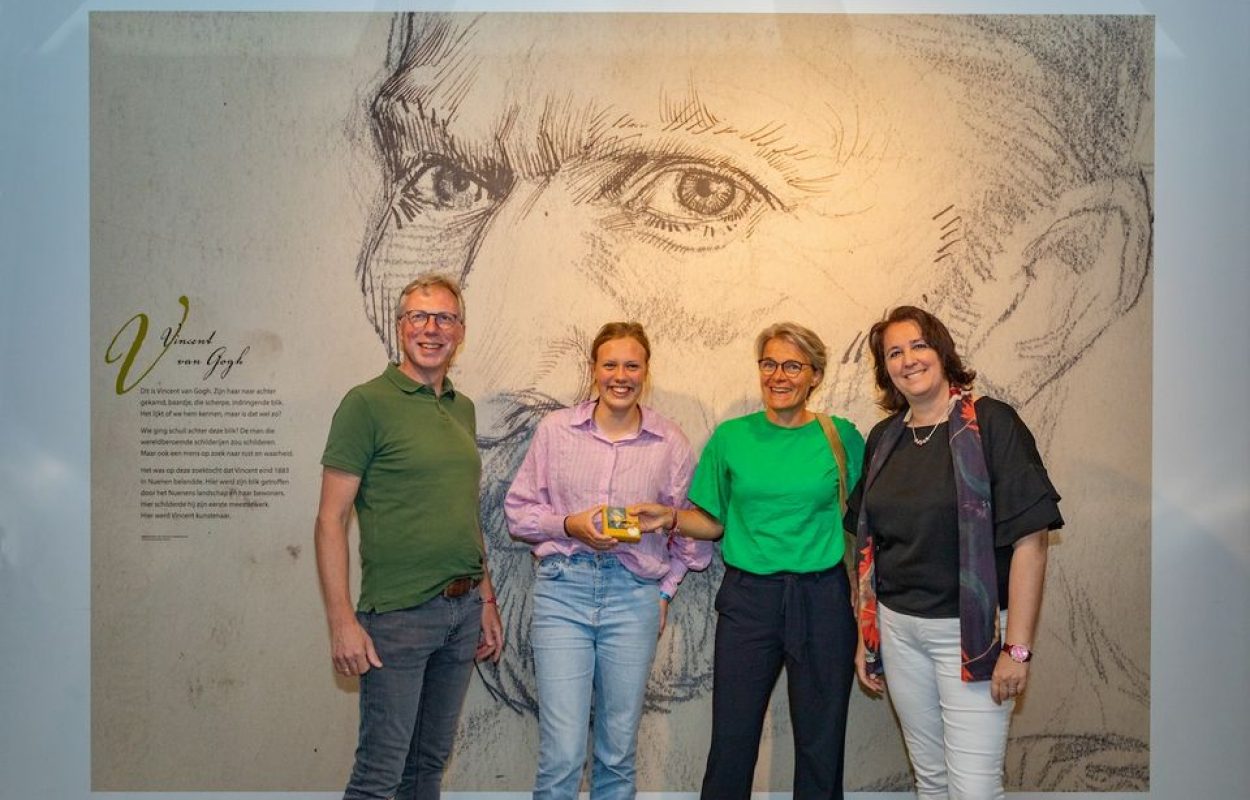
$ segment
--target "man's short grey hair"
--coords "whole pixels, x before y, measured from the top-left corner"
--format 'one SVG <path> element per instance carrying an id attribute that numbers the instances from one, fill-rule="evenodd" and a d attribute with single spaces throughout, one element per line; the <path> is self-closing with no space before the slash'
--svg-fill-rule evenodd
<path id="1" fill-rule="evenodd" d="M 453 295 L 457 303 L 459 316 L 462 324 L 465 320 L 466 312 L 465 303 L 459 282 L 443 273 L 427 273 L 412 280 L 402 289 L 397 297 L 395 305 L 395 316 L 397 321 L 402 313 L 405 298 L 413 292 L 418 291 L 428 292 L 430 289 L 437 288 L 445 289 Z"/>

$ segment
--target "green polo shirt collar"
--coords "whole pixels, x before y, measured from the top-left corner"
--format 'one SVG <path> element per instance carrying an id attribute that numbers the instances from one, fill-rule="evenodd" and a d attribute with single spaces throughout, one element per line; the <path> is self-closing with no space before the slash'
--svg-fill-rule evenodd
<path id="1" fill-rule="evenodd" d="M 415 381 L 400 370 L 398 364 L 388 363 L 384 374 L 389 381 L 399 389 L 408 394 L 421 393 L 434 396 L 434 391 L 432 387 Z M 456 396 L 455 388 L 450 378 L 445 376 L 443 380 L 443 391 L 442 395 L 450 399 Z"/>

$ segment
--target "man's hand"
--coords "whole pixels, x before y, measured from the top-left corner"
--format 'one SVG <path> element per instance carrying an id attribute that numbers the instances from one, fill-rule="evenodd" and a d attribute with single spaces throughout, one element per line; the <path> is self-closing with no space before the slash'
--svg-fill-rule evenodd
<path id="1" fill-rule="evenodd" d="M 564 527 L 567 534 L 572 538 L 576 539 L 596 551 L 607 551 L 617 546 L 618 541 L 598 530 L 594 524 L 595 517 L 602 513 L 602 506 L 596 506 L 578 513 L 569 515 L 565 518 Z"/>
<path id="2" fill-rule="evenodd" d="M 383 664 L 374 647 L 372 640 L 357 620 L 351 618 L 334 626 L 331 632 L 332 659 L 336 673 L 348 676 L 359 676 L 367 672 L 372 668 L 382 668 Z"/>
<path id="3" fill-rule="evenodd" d="M 495 602 L 483 602 L 481 617 L 481 637 L 475 653 L 475 660 L 480 661 L 489 660 L 493 662 L 498 662 L 502 654 L 504 643 L 504 636 L 500 616 Z"/>

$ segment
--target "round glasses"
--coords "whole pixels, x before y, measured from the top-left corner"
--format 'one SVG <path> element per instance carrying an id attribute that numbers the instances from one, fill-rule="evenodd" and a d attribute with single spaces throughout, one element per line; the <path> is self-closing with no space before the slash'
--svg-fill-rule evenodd
<path id="1" fill-rule="evenodd" d="M 811 364 L 793 360 L 789 360 L 782 362 L 778 362 L 775 360 L 766 358 L 761 359 L 757 362 L 759 370 L 764 376 L 771 376 L 780 368 L 784 375 L 791 378 L 796 377 L 806 368 L 812 368 Z"/>
<path id="2" fill-rule="evenodd" d="M 430 312 L 415 310 L 410 310 L 399 315 L 398 319 L 406 321 L 415 328 L 424 328 L 428 321 L 433 319 L 437 327 L 441 329 L 449 329 L 460 323 L 460 319 L 458 315 L 448 312 Z"/>

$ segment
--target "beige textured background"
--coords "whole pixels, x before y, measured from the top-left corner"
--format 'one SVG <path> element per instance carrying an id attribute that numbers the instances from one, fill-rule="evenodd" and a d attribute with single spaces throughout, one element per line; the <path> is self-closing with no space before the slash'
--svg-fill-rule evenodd
<path id="1" fill-rule="evenodd" d="M 875 419 L 860 351 L 861 333 L 888 305 L 924 301 L 946 316 L 983 377 L 984 390 L 1016 403 L 1041 440 L 1069 525 L 1056 539 L 1033 686 L 1013 725 L 1008 785 L 1029 789 L 1142 790 L 1148 785 L 1149 604 L 1151 49 L 1149 20 L 1021 19 L 529 16 L 411 20 L 416 40 L 430 45 L 402 90 L 438 123 L 406 127 L 390 171 L 370 138 L 367 109 L 399 44 L 388 15 L 92 15 L 92 781 L 94 789 L 332 789 L 342 784 L 354 741 L 355 693 L 330 672 L 309 544 L 321 444 L 340 393 L 380 370 L 386 352 L 362 311 L 361 284 L 433 265 L 466 273 L 470 334 L 454 378 L 478 400 L 488 458 L 487 515 L 520 455 L 535 398 L 571 402 L 583 381 L 579 348 L 604 319 L 636 316 L 653 332 L 655 405 L 679 420 L 698 446 L 718 419 L 753 407 L 750 338 L 768 321 L 791 317 L 820 331 L 841 362 L 817 402 L 869 428 Z M 142 542 L 135 506 L 135 396 L 116 397 L 102 354 L 114 330 L 139 309 L 171 325 L 181 292 L 191 299 L 195 324 L 254 345 L 252 364 L 234 379 L 281 390 L 296 458 L 287 502 L 238 526 L 187 525 L 182 543 Z M 485 677 L 511 704 L 494 703 L 475 678 L 449 789 L 525 790 L 533 774 L 535 737 L 526 632 L 527 557 L 492 527 L 493 556 L 512 636 L 508 661 Z M 693 790 L 706 752 L 713 573 L 688 578 L 662 646 L 640 744 L 641 789 Z M 899 738 L 885 704 L 855 697 L 850 726 L 848 788 L 902 788 L 907 778 Z M 760 789 L 789 786 L 785 704 L 777 705 L 761 756 Z M 688 188 L 700 177 L 732 201 L 691 208 Z M 436 193 L 438 175 L 467 175 L 475 187 L 451 198 Z M 186 374 L 163 362 L 148 381 L 190 386 Z M 395 217 L 398 185 L 423 211 Z"/>

